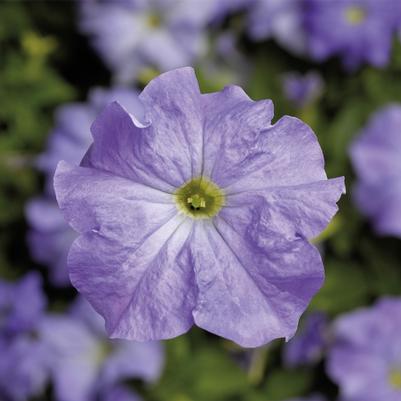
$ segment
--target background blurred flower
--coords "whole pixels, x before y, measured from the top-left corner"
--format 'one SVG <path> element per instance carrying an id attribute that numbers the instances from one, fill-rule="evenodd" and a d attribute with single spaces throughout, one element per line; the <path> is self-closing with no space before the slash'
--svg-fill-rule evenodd
<path id="1" fill-rule="evenodd" d="M 388 63 L 393 39 L 396 29 L 400 26 L 401 16 L 401 2 L 392 0 L 338 0 L 334 1 L 316 0 L 305 0 L 305 27 L 307 34 L 308 48 L 313 57 L 320 61 L 324 60 L 333 55 L 339 55 L 345 67 L 352 70 L 364 63 L 368 63 L 377 67 L 383 67 Z"/>
<path id="2" fill-rule="evenodd" d="M 159 377 L 163 363 L 163 351 L 160 343 L 139 343 L 130 341 L 118 340 L 109 341 L 105 333 L 103 320 L 92 308 L 87 302 L 79 298 L 73 307 L 69 315 L 50 315 L 42 322 L 40 335 L 47 346 L 52 359 L 51 372 L 54 382 L 56 397 L 58 401 L 84 401 L 95 400 L 97 396 L 103 399 L 121 401 L 117 397 L 124 397 L 128 400 L 137 399 L 125 389 L 117 385 L 126 379 L 138 378 L 147 381 L 153 381 Z"/>
<path id="3" fill-rule="evenodd" d="M 355 187 L 354 198 L 361 211 L 369 217 L 378 233 L 401 236 L 401 156 L 401 105 L 393 104 L 382 108 L 373 115 L 366 126 L 352 145 L 350 151 L 352 162 L 357 174 L 358 180 Z"/>
<path id="4" fill-rule="evenodd" d="M 59 286 L 70 286 L 66 262 L 69 248 L 76 236 L 73 230 L 69 228 L 61 214 L 55 200 L 53 186 L 53 177 L 58 161 L 63 160 L 78 165 L 92 141 L 90 133 L 90 126 L 98 113 L 110 102 L 117 100 L 138 118 L 142 118 L 142 109 L 137 98 L 137 92 L 132 89 L 117 87 L 108 90 L 99 88 L 92 90 L 87 103 L 79 103 L 64 105 L 56 113 L 55 129 L 50 133 L 46 150 L 38 159 L 38 167 L 46 174 L 45 192 L 43 196 L 33 199 L 26 205 L 26 215 L 31 227 L 28 237 L 28 242 L 32 256 L 39 262 L 50 267 L 50 278 L 53 284 Z"/>
<path id="5" fill-rule="evenodd" d="M 316 312 L 306 316 L 301 327 L 295 336 L 287 343 L 285 345 L 283 357 L 286 366 L 293 367 L 317 363 L 322 358 L 324 349 L 327 343 L 327 328 L 328 320 L 326 315 L 322 313 Z"/>
<path id="6" fill-rule="evenodd" d="M 16 282 L 10 282 L 0 281 L 0 395 L 14 401 L 25 400 L 32 396 L 39 395 L 44 389 L 48 377 L 49 357 L 48 351 L 37 336 L 37 331 L 45 314 L 46 299 L 42 291 L 42 282 L 40 276 L 35 273 L 30 273 Z"/>
<path id="7" fill-rule="evenodd" d="M 122 82 L 134 81 L 143 70 L 151 67 L 164 71 L 188 65 L 205 53 L 206 49 L 205 34 L 204 30 L 215 12 L 215 5 L 213 0 L 161 0 L 149 1 L 145 0 L 115 1 L 111 0 L 101 1 L 92 0 L 81 2 L 81 30 L 90 36 L 93 45 L 114 74 L 117 81 Z"/>
<path id="8" fill-rule="evenodd" d="M 49 368 L 50 364 L 49 351 L 41 341 L 26 334 L 22 334 L 14 337 L 12 340 L 6 341 L 0 339 L 0 395 L 7 400 L 16 401 L 23 401 L 35 396 L 39 396 L 44 392 L 49 376 Z"/>
<path id="9" fill-rule="evenodd" d="M 31 272 L 16 282 L 9 282 L 0 280 L 0 336 L 9 339 L 16 335 L 28 332 L 34 329 L 37 325 L 39 320 L 43 316 L 47 301 L 42 291 L 42 281 L 39 274 Z"/>
<path id="10" fill-rule="evenodd" d="M 400 400 L 401 394 L 401 338 L 399 334 L 401 325 L 401 300 L 397 298 L 385 298 L 376 303 L 373 307 L 361 309 L 342 316 L 337 321 L 334 328 L 335 342 L 329 351 L 327 369 L 328 374 L 340 387 L 341 396 L 348 401 L 381 401 L 385 400 L 394 401 Z"/>
<path id="11" fill-rule="evenodd" d="M 282 46 L 298 55 L 306 52 L 306 38 L 303 23 L 303 0 L 255 0 L 252 4 L 249 15 L 248 24 L 248 28 L 251 38 L 258 40 L 269 38 L 275 38 Z"/>
<path id="12" fill-rule="evenodd" d="M 323 168 L 323 156 L 316 138 L 309 127 L 296 118 L 284 117 L 272 126 L 273 108 L 271 100 L 254 102 L 238 87 L 232 86 L 216 93 L 201 95 L 194 72 L 190 67 L 163 74 L 149 83 L 139 97 L 145 108 L 148 124 L 139 126 L 117 103 L 110 104 L 92 125 L 94 143 L 78 168 L 62 161 L 59 165 L 55 177 L 55 188 L 59 205 L 66 219 L 81 235 L 74 243 L 69 254 L 70 277 L 74 285 L 105 318 L 107 331 L 110 337 L 143 340 L 171 338 L 186 332 L 193 324 L 246 346 L 254 347 L 280 337 L 290 338 L 294 335 L 299 318 L 322 283 L 324 274 L 319 252 L 307 241 L 322 231 L 337 211 L 336 203 L 344 190 L 344 178 L 328 179 Z"/>
<path id="13" fill-rule="evenodd" d="M 290 72 L 283 75 L 282 80 L 283 89 L 285 97 L 297 108 L 301 109 L 311 104 L 321 96 L 324 86 L 323 80 L 320 74 L 314 71 L 311 71 L 303 75 L 296 72 Z"/>

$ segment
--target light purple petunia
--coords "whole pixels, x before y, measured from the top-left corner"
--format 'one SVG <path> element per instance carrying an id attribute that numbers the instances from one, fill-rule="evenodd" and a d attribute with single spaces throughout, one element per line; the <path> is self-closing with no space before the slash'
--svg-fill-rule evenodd
<path id="1" fill-rule="evenodd" d="M 371 219 L 377 232 L 383 235 L 389 234 L 401 237 L 401 212 L 400 208 L 401 198 L 401 105 L 393 104 L 381 109 L 373 115 L 367 125 L 353 143 L 350 150 L 352 162 L 357 174 L 357 181 L 354 193 L 354 198 L 361 211 Z"/>
<path id="2" fill-rule="evenodd" d="M 66 286 L 70 285 L 66 263 L 68 251 L 77 234 L 68 226 L 59 210 L 54 196 L 53 185 L 53 177 L 58 161 L 63 160 L 73 164 L 79 164 L 88 147 L 92 141 L 90 134 L 90 125 L 99 111 L 112 101 L 117 100 L 129 111 L 140 115 L 140 105 L 135 90 L 119 87 L 108 90 L 97 88 L 90 91 L 88 103 L 73 103 L 60 107 L 56 115 L 56 127 L 50 134 L 46 150 L 39 158 L 38 167 L 46 174 L 46 189 L 44 195 L 30 201 L 26 208 L 26 215 L 31 227 L 28 236 L 28 244 L 33 258 L 38 262 L 49 266 L 51 283 L 58 286 Z"/>
<path id="3" fill-rule="evenodd" d="M 307 316 L 303 323 L 303 325 L 297 335 L 287 343 L 285 345 L 283 356 L 285 365 L 291 367 L 299 366 L 317 363 L 321 358 L 327 342 L 327 318 L 325 314 L 320 312 L 314 312 Z"/>
<path id="4" fill-rule="evenodd" d="M 283 92 L 286 98 L 297 108 L 303 108 L 314 102 L 322 93 L 324 85 L 323 80 L 319 73 L 311 71 L 303 75 L 296 72 L 290 72 L 285 74 L 282 79 Z"/>
<path id="5" fill-rule="evenodd" d="M 328 356 L 327 371 L 332 380 L 339 385 L 342 398 L 347 401 L 399 401 L 401 397 L 401 300 L 397 298 L 384 298 L 376 303 L 373 307 L 361 309 L 340 317 L 335 323 L 334 328 L 335 342 Z"/>
<path id="6" fill-rule="evenodd" d="M 39 394 L 44 390 L 48 375 L 48 353 L 44 345 L 37 337 L 37 329 L 44 315 L 46 300 L 41 288 L 41 277 L 35 273 L 30 273 L 18 281 L 14 282 L 0 281 L 0 398 L 4 397 L 13 401 L 22 401 Z"/>
<path id="7" fill-rule="evenodd" d="M 305 0 L 305 27 L 307 34 L 309 51 L 316 60 L 324 60 L 333 55 L 339 55 L 347 68 L 352 70 L 364 63 L 368 63 L 377 67 L 383 67 L 388 63 L 393 39 L 397 28 L 401 21 L 401 2 L 397 0 L 338 0 L 334 1 L 318 0 Z"/>
<path id="8" fill-rule="evenodd" d="M 16 282 L 9 282 L 0 280 L 0 337 L 11 338 L 18 334 L 28 332 L 36 327 L 37 322 L 43 314 L 46 307 L 47 301 L 41 289 L 42 283 L 40 276 L 35 273 L 31 273 Z"/>
<path id="9" fill-rule="evenodd" d="M 80 235 L 71 248 L 68 261 L 72 283 L 105 319 L 108 336 L 142 341 L 175 337 L 188 331 L 193 324 L 247 347 L 255 347 L 279 337 L 292 338 L 300 316 L 323 281 L 324 273 L 319 251 L 308 242 L 323 230 L 337 210 L 336 203 L 344 191 L 344 178 L 327 179 L 322 152 L 313 131 L 300 120 L 286 115 L 272 126 L 273 105 L 270 100 L 252 101 L 240 87 L 230 86 L 220 92 L 201 94 L 194 72 L 190 67 L 166 73 L 151 81 L 139 96 L 145 111 L 146 123 L 140 123 L 115 102 L 102 112 L 92 125 L 93 143 L 79 167 L 61 161 L 55 175 L 55 188 L 59 205 L 66 219 Z"/>
<path id="10" fill-rule="evenodd" d="M 140 343 L 122 340 L 109 340 L 106 335 L 101 317 L 97 314 L 87 302 L 79 298 L 69 315 L 59 315 L 48 316 L 41 325 L 41 335 L 52 356 L 51 373 L 53 378 L 56 397 L 58 401 L 86 401 L 93 400 L 100 396 L 107 400 L 118 399 L 117 394 L 123 395 L 128 399 L 136 400 L 133 395 L 129 398 L 129 392 L 118 384 L 125 379 L 138 378 L 148 381 L 153 381 L 159 377 L 163 363 L 163 355 L 161 343 Z"/>
<path id="11" fill-rule="evenodd" d="M 115 76 L 118 82 L 129 82 L 136 79 L 143 70 L 150 67 L 154 67 L 162 71 L 184 66 L 188 64 L 205 53 L 206 47 L 204 29 L 215 11 L 214 0 L 156 0 L 152 1 L 144 0 L 117 1 L 113 0 L 98 1 L 93 0 L 81 1 L 81 30 L 90 36 L 91 42 Z"/>
<path id="12" fill-rule="evenodd" d="M 9 341 L 0 340 L 0 398 L 5 397 L 9 400 L 16 401 L 24 401 L 34 396 L 42 394 L 46 386 L 49 374 L 49 357 L 48 350 L 42 342 L 28 335 L 19 335 Z"/>
<path id="13" fill-rule="evenodd" d="M 255 0 L 250 8 L 248 20 L 248 29 L 250 37 L 255 40 L 261 40 L 271 38 L 276 39 L 279 44 L 296 54 L 304 54 L 307 48 L 306 35 L 303 24 L 304 0 Z"/>

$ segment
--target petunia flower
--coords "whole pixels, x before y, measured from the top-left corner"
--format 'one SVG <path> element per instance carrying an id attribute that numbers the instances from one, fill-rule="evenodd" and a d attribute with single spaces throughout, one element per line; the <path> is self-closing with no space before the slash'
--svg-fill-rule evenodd
<path id="1" fill-rule="evenodd" d="M 73 103 L 62 106 L 57 110 L 55 128 L 50 134 L 46 149 L 38 158 L 37 166 L 46 175 L 46 186 L 44 194 L 29 201 L 26 207 L 26 216 L 31 228 L 28 234 L 27 240 L 32 257 L 38 262 L 48 265 L 52 284 L 58 286 L 66 286 L 70 285 L 67 268 L 67 254 L 70 247 L 77 235 L 66 223 L 56 203 L 53 187 L 53 177 L 57 164 L 61 159 L 78 165 L 91 142 L 90 129 L 91 123 L 97 114 L 104 106 L 112 101 L 117 100 L 128 110 L 138 113 L 141 107 L 135 90 L 122 87 L 115 87 L 108 90 L 97 88 L 90 91 L 88 102 L 84 103 Z"/>
<path id="2" fill-rule="evenodd" d="M 107 400 L 118 399 L 118 395 L 123 399 L 128 399 L 136 400 L 133 394 L 130 398 L 128 391 L 119 383 L 125 379 L 138 378 L 148 381 L 153 381 L 159 377 L 163 363 L 163 351 L 160 343 L 142 343 L 120 340 L 109 340 L 106 336 L 101 318 L 85 300 L 79 298 L 70 313 L 65 315 L 49 315 L 44 321 L 41 326 L 40 334 L 52 357 L 51 370 L 56 397 L 60 401 L 87 401 L 97 399 L 96 397 Z"/>
<path id="3" fill-rule="evenodd" d="M 397 298 L 385 298 L 378 301 L 374 306 L 354 311 L 341 317 L 335 322 L 334 331 L 335 341 L 328 355 L 327 365 L 327 371 L 332 380 L 339 385 L 342 399 L 349 401 L 399 401 L 401 397 L 401 339 L 399 334 L 401 325 L 401 300 Z"/>
<path id="4" fill-rule="evenodd" d="M 206 50 L 205 27 L 215 13 L 215 0 L 157 0 L 153 1 L 141 0 L 108 0 L 102 1 L 90 0 L 81 2 L 80 13 L 80 25 L 82 32 L 89 36 L 91 42 L 113 74 L 118 82 L 125 83 L 135 80 L 146 69 L 152 67 L 162 71 L 187 65 L 204 54 Z"/>
<path id="5" fill-rule="evenodd" d="M 92 124 L 94 141 L 79 167 L 61 161 L 55 175 L 55 189 L 59 205 L 66 219 L 80 235 L 71 248 L 68 261 L 72 283 L 105 319 L 108 336 L 142 341 L 175 337 L 188 331 L 193 324 L 245 346 L 254 347 L 280 337 L 291 338 L 295 332 L 299 318 L 322 283 L 324 275 L 322 262 L 318 250 L 308 242 L 323 230 L 337 210 L 336 202 L 344 191 L 344 178 L 327 180 L 322 152 L 313 131 L 299 119 L 285 116 L 272 125 L 273 107 L 271 100 L 252 101 L 240 87 L 230 86 L 217 93 L 201 94 L 194 72 L 190 67 L 164 73 L 150 82 L 139 96 L 145 112 L 145 120 L 141 122 L 115 102 L 108 106 Z"/>
<path id="6" fill-rule="evenodd" d="M 8 341 L 0 339 L 0 395 L 7 400 L 16 401 L 23 401 L 42 394 L 45 389 L 49 375 L 49 351 L 42 342 L 28 335 L 19 335 Z"/>
<path id="7" fill-rule="evenodd" d="M 303 75 L 296 72 L 290 72 L 285 74 L 282 79 L 282 86 L 285 97 L 296 107 L 301 109 L 313 103 L 322 94 L 324 83 L 320 74 L 314 71 L 311 71 Z"/>
<path id="8" fill-rule="evenodd" d="M 316 0 L 305 0 L 305 27 L 308 39 L 308 47 L 313 57 L 318 60 L 324 60 L 331 56 L 336 55 L 340 56 L 346 68 L 353 70 L 365 62 L 377 67 L 383 67 L 388 63 L 392 44 L 392 40 L 401 21 L 401 3 L 396 0 L 338 0 L 334 1 Z"/>
<path id="9" fill-rule="evenodd" d="M 291 367 L 314 364 L 320 360 L 328 340 L 327 337 L 327 325 L 328 327 L 327 316 L 321 312 L 314 312 L 307 316 L 301 329 L 294 338 L 289 341 L 285 346 L 283 356 L 284 362 L 286 366 Z"/>
<path id="10" fill-rule="evenodd" d="M 354 193 L 354 198 L 361 211 L 370 218 L 376 231 L 383 235 L 389 234 L 401 237 L 401 212 L 399 207 L 401 200 L 401 160 L 400 156 L 401 148 L 401 105 L 394 104 L 382 108 L 373 115 L 366 126 L 355 140 L 350 149 L 351 159 L 357 174 L 357 181 Z"/>
<path id="11" fill-rule="evenodd" d="M 304 14 L 304 0 L 255 0 L 251 5 L 248 18 L 248 31 L 251 38 L 255 40 L 261 40 L 273 38 L 281 45 L 285 48 L 298 55 L 306 53 L 307 49 L 307 39 L 303 24 Z"/>
<path id="12" fill-rule="evenodd" d="M 39 275 L 35 273 L 30 273 L 16 282 L 0 281 L 0 397 L 14 401 L 25 400 L 33 396 L 40 395 L 44 389 L 48 378 L 49 353 L 47 349 L 37 336 L 38 327 L 45 314 L 46 300 L 41 287 L 41 280 Z"/>
<path id="13" fill-rule="evenodd" d="M 38 321 L 42 316 L 46 307 L 47 302 L 41 288 L 42 284 L 40 276 L 36 273 L 31 272 L 17 282 L 9 282 L 0 280 L 0 336 L 9 339 L 19 334 L 28 332 L 32 330 L 36 327 Z"/>

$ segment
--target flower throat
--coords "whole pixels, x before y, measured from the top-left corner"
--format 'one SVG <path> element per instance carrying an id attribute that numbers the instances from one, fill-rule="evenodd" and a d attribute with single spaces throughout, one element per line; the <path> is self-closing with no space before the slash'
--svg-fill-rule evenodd
<path id="1" fill-rule="evenodd" d="M 203 177 L 198 177 L 187 182 L 176 191 L 174 196 L 177 204 L 178 209 L 195 219 L 205 219 L 210 218 L 216 215 L 224 205 L 225 198 L 223 192 L 217 185 Z"/>

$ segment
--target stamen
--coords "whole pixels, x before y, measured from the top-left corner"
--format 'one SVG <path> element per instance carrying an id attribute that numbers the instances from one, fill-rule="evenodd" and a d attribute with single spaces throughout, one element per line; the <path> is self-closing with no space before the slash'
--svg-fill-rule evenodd
<path id="1" fill-rule="evenodd" d="M 389 381 L 392 387 L 397 390 L 401 390 L 401 369 L 395 369 L 391 371 L 389 377 Z"/>
<path id="2" fill-rule="evenodd" d="M 220 188 L 212 182 L 203 177 L 199 177 L 191 180 L 178 189 L 175 194 L 177 206 L 181 211 L 193 218 L 199 219 L 210 218 L 217 214 L 224 205 L 225 196 Z"/>
<path id="3" fill-rule="evenodd" d="M 356 6 L 350 6 L 352 7 L 348 7 L 345 14 L 346 14 L 346 18 L 348 22 L 352 25 L 358 25 L 364 21 L 366 17 L 366 13 L 364 9 L 362 7 Z"/>

